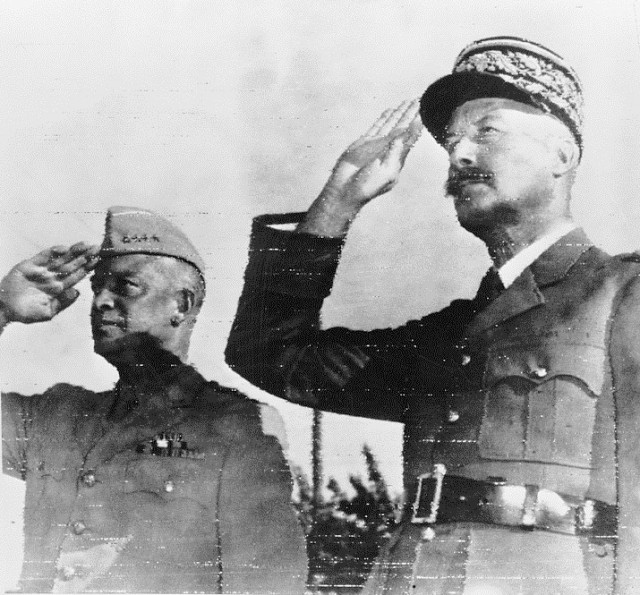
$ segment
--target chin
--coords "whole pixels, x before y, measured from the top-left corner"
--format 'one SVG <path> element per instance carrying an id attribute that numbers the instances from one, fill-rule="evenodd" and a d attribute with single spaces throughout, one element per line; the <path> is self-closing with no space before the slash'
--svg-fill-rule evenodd
<path id="1" fill-rule="evenodd" d="M 115 337 L 108 338 L 102 337 L 94 338 L 94 352 L 105 359 L 113 365 L 122 364 L 138 364 L 142 362 L 157 361 L 161 361 L 164 354 L 173 352 L 170 348 L 163 345 L 161 338 L 150 335 L 144 332 L 135 332 L 114 338 Z"/>
<path id="2" fill-rule="evenodd" d="M 94 352 L 99 355 L 112 364 L 121 363 L 128 363 L 135 362 L 137 349 L 136 342 L 130 340 L 126 337 L 122 337 L 117 339 L 94 339 Z"/>
<path id="3" fill-rule="evenodd" d="M 506 203 L 502 203 L 483 206 L 469 200 L 457 199 L 456 210 L 458 220 L 461 226 L 466 230 L 482 239 L 493 230 L 501 228 L 517 226 L 521 221 L 521 214 L 512 204 Z"/>

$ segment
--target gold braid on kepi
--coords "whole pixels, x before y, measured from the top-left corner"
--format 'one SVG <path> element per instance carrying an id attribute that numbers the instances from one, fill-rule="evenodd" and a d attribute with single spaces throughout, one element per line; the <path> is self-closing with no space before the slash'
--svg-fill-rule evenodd
<path id="1" fill-rule="evenodd" d="M 456 58 L 452 73 L 437 80 L 427 88 L 421 99 L 420 112 L 424 125 L 441 145 L 446 135 L 446 127 L 455 109 L 467 101 L 485 97 L 501 97 L 526 103 L 558 118 L 569 128 L 575 138 L 582 154 L 583 106 L 582 86 L 576 73 L 561 56 L 539 44 L 515 37 L 493 37 L 476 41 L 467 46 Z"/>
<path id="2" fill-rule="evenodd" d="M 155 212 L 135 207 L 113 206 L 107 210 L 105 234 L 100 253 L 100 257 L 111 257 L 129 254 L 145 254 L 167 256 L 182 260 L 194 266 L 204 279 L 205 266 L 204 261 L 196 249 L 184 233 L 175 225 Z"/>

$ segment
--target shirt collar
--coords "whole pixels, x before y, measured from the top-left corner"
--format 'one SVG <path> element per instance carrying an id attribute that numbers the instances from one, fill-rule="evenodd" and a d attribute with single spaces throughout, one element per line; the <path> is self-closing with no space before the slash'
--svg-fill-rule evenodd
<path id="1" fill-rule="evenodd" d="M 501 267 L 497 271 L 501 281 L 505 288 L 508 288 L 522 273 L 527 268 L 536 261 L 541 254 L 542 254 L 562 237 L 578 227 L 573 221 L 565 221 L 560 224 L 525 248 L 519 252 L 509 260 Z"/>

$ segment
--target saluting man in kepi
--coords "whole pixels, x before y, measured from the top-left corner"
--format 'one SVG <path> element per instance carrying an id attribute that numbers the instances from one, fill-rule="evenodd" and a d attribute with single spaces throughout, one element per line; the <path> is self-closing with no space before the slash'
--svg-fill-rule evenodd
<path id="1" fill-rule="evenodd" d="M 430 85 L 421 99 L 388 111 L 340 157 L 323 191 L 304 215 L 264 215 L 255 220 L 245 286 L 227 348 L 227 360 L 235 370 L 265 390 L 299 404 L 352 415 L 391 420 L 404 423 L 404 482 L 407 504 L 402 523 L 375 566 L 365 592 L 378 594 L 591 595 L 640 593 L 640 258 L 635 254 L 611 257 L 595 247 L 571 217 L 571 192 L 583 150 L 583 92 L 576 72 L 560 55 L 536 43 L 507 36 L 474 41 L 458 55 L 452 72 Z M 462 227 L 484 241 L 493 262 L 474 299 L 455 300 L 445 309 L 397 327 L 368 331 L 321 327 L 318 314 L 329 292 L 351 222 L 369 201 L 391 190 L 423 125 L 450 156 L 446 191 Z M 295 232 L 273 224 L 297 223 Z"/>
<path id="2" fill-rule="evenodd" d="M 277 412 L 231 389 L 206 381 L 187 361 L 190 337 L 205 296 L 204 262 L 187 237 L 168 220 L 148 210 L 115 206 L 107 212 L 105 240 L 100 248 L 83 243 L 51 248 L 15 266 L 0 283 L 1 328 L 11 322 L 30 323 L 48 321 L 78 298 L 77 283 L 93 270 L 91 322 L 95 351 L 118 369 L 119 379 L 114 389 L 97 394 L 78 386 L 59 383 L 40 395 L 26 396 L 11 393 L 2 395 L 3 471 L 26 481 L 24 565 L 20 585 L 24 592 L 152 592 L 263 593 L 302 594 L 308 570 L 304 538 L 291 503 L 291 475 L 277 435 Z"/>

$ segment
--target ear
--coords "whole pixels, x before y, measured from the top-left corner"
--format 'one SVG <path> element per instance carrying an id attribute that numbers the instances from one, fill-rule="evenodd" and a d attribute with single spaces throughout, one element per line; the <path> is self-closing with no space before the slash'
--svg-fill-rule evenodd
<path id="1" fill-rule="evenodd" d="M 181 323 L 191 311 L 195 303 L 195 294 L 189 289 L 184 288 L 176 292 L 176 313 L 172 317 L 172 321 L 175 320 Z"/>
<path id="2" fill-rule="evenodd" d="M 561 177 L 576 168 L 579 162 L 579 149 L 575 141 L 563 136 L 555 139 L 554 154 L 556 159 L 553 170 L 554 177 Z"/>

